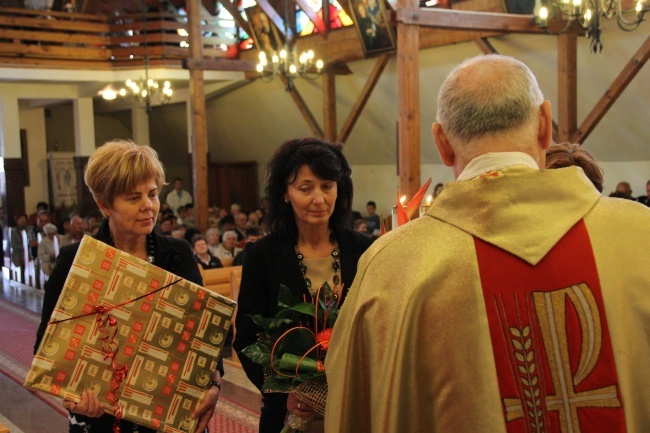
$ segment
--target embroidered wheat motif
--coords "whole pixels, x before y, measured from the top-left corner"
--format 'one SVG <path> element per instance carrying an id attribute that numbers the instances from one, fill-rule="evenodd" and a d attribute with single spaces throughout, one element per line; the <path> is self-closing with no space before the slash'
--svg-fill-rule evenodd
<path id="1" fill-rule="evenodd" d="M 539 384 L 539 378 L 535 361 L 535 352 L 532 346 L 531 325 L 527 325 L 521 330 L 514 327 L 509 327 L 516 365 L 519 375 L 519 380 L 522 386 L 524 396 L 525 406 L 523 409 L 528 415 L 530 422 L 530 426 L 533 432 L 541 433 L 545 432 L 544 423 L 541 394 L 541 390 Z"/>

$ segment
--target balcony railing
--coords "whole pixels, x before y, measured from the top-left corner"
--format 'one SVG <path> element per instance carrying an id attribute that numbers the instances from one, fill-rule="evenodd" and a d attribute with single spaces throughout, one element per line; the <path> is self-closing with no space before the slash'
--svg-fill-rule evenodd
<path id="1" fill-rule="evenodd" d="M 93 68 L 100 69 L 142 67 L 146 55 L 151 66 L 181 67 L 181 63 L 189 54 L 186 17 L 179 15 L 156 13 L 147 15 L 146 26 L 142 15 L 122 15 L 114 17 L 61 12 L 41 11 L 0 7 L 0 66 L 79 68 Z M 229 37 L 237 30 L 216 23 L 202 23 L 204 56 L 208 58 L 232 58 L 237 56 L 237 47 L 234 39 Z"/>

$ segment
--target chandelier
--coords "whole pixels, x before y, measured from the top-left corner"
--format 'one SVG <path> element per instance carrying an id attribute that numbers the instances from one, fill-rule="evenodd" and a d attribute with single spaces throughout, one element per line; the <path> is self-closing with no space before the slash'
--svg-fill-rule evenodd
<path id="1" fill-rule="evenodd" d="M 618 26 L 625 31 L 633 31 L 639 26 L 648 10 L 647 0 L 636 0 L 634 7 L 625 9 L 622 3 L 632 4 L 635 0 L 541 0 L 542 6 L 539 10 L 537 17 L 540 27 L 545 28 L 547 32 L 557 34 L 566 32 L 575 20 L 581 28 L 587 31 L 587 37 L 591 39 L 590 48 L 593 53 L 602 52 L 603 45 L 600 39 L 601 31 L 600 21 L 602 17 L 609 19 L 615 16 Z M 566 21 L 565 27 L 557 33 L 548 31 L 548 17 L 561 19 Z"/>
<path id="2" fill-rule="evenodd" d="M 172 97 L 173 91 L 169 81 L 164 81 L 162 88 L 157 81 L 148 77 L 147 61 L 145 59 L 145 78 L 140 78 L 137 82 L 130 79 L 125 80 L 126 88 L 121 88 L 119 91 L 119 95 L 124 98 L 132 97 L 137 101 L 145 105 L 147 112 L 151 112 L 151 102 L 152 98 L 157 99 L 160 104 L 165 104 L 170 102 Z"/>
<path id="3" fill-rule="evenodd" d="M 301 77 L 313 80 L 322 74 L 324 64 L 321 59 L 314 61 L 314 52 L 311 50 L 298 54 L 295 47 L 291 48 L 286 46 L 278 53 L 273 52 L 270 64 L 264 51 L 261 51 L 259 55 L 259 62 L 256 68 L 262 81 L 269 82 L 273 80 L 279 73 L 286 77 L 287 86 L 287 90 L 294 90 L 293 79 Z M 316 73 L 310 73 L 314 65 L 316 69 Z"/>
<path id="4" fill-rule="evenodd" d="M 319 59 L 315 59 L 315 53 L 311 50 L 306 52 L 298 53 L 295 42 L 296 38 L 296 31 L 291 27 L 289 19 L 289 2 L 285 0 L 285 9 L 284 26 L 286 35 L 284 47 L 278 52 L 272 52 L 269 60 L 265 51 L 261 49 L 259 56 L 259 63 L 255 66 L 260 78 L 263 82 L 271 82 L 276 76 L 281 75 L 285 78 L 287 91 L 292 91 L 294 88 L 294 80 L 299 77 L 315 80 L 322 74 L 324 65 L 323 61 Z"/>
<path id="5" fill-rule="evenodd" d="M 126 88 L 119 89 L 119 95 L 124 98 L 133 98 L 140 103 L 144 105 L 147 113 L 151 113 L 151 102 L 153 98 L 156 98 L 160 104 L 165 104 L 170 102 L 172 97 L 173 92 L 169 81 L 164 82 L 162 88 L 157 81 L 149 78 L 149 64 L 147 34 L 147 7 L 145 1 L 142 2 L 143 18 L 143 31 L 144 41 L 143 39 L 144 54 L 143 58 L 144 62 L 144 70 L 145 74 L 144 78 L 140 78 L 136 81 L 129 79 L 125 81 Z"/>

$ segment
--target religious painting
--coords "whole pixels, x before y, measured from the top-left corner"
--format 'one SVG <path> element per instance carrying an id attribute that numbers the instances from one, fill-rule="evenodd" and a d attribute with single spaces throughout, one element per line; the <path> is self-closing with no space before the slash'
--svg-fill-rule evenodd
<path id="1" fill-rule="evenodd" d="M 261 51 L 265 52 L 270 61 L 270 59 L 274 52 L 279 52 L 282 48 L 283 43 L 281 38 L 277 29 L 268 16 L 258 5 L 244 9 L 250 26 L 251 33 L 256 45 Z"/>
<path id="2" fill-rule="evenodd" d="M 387 15 L 384 0 L 348 0 L 357 32 L 363 47 L 364 53 L 369 54 L 386 51 L 390 51 L 396 48 L 394 32 Z"/>

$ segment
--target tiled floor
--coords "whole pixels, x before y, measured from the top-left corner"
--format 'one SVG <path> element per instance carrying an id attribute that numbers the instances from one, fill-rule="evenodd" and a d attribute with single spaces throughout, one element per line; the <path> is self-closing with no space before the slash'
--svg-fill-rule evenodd
<path id="1" fill-rule="evenodd" d="M 47 419 L 48 433 L 67 432 L 67 419 L 47 404 L 37 398 L 29 391 L 0 372 L 0 422 L 8 426 L 12 433 L 43 433 L 43 422 Z M 259 392 L 248 380 L 236 359 L 224 359 L 225 376 L 223 380 L 222 396 L 254 411 L 259 411 L 261 398 Z M 35 312 L 40 313 L 42 307 L 43 291 L 8 280 L 8 272 L 3 268 L 2 286 L 0 288 L 0 298 L 12 302 Z"/>

